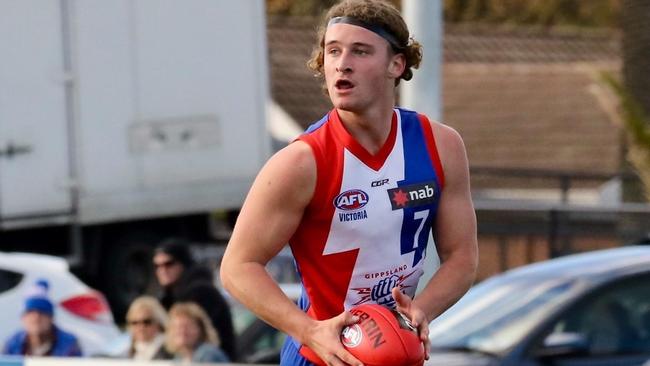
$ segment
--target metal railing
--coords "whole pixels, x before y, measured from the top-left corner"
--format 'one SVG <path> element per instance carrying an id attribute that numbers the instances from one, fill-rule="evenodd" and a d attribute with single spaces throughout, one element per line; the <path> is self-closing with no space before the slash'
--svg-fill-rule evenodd
<path id="1" fill-rule="evenodd" d="M 623 179 L 635 179 L 636 177 L 633 173 L 629 172 L 605 173 L 578 171 L 572 171 L 553 169 L 510 168 L 482 166 L 471 166 L 470 171 L 472 177 L 490 177 L 504 179 L 539 179 L 553 181 L 556 183 L 551 185 L 560 191 L 561 202 L 568 203 L 570 190 L 574 187 L 576 182 L 601 182 L 603 183 L 616 178 Z"/>
<path id="2" fill-rule="evenodd" d="M 480 193 L 475 195 L 474 202 L 478 220 L 479 243 L 490 240 L 493 249 L 499 252 L 492 256 L 497 259 L 499 272 L 511 268 L 512 249 L 514 242 L 525 243 L 525 258 L 517 263 L 539 260 L 533 254 L 539 245 L 543 245 L 550 258 L 585 250 L 590 250 L 589 241 L 598 242 L 590 249 L 596 249 L 604 243 L 615 246 L 650 240 L 650 205 L 643 203 L 617 203 L 603 204 L 596 202 L 589 204 L 578 204 L 571 202 L 570 196 L 573 188 L 587 181 L 591 183 L 604 183 L 615 178 L 624 179 L 633 179 L 634 175 L 627 173 L 608 174 L 551 170 L 481 167 L 471 167 L 472 177 L 495 177 L 501 179 L 538 179 L 551 180 L 551 184 L 543 184 L 544 188 L 557 189 L 560 194 L 547 199 L 485 199 Z"/>

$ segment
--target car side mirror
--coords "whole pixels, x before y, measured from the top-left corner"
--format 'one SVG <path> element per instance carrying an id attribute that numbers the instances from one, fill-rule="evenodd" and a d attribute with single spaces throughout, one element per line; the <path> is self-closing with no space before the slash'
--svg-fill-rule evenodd
<path id="1" fill-rule="evenodd" d="M 535 357 L 540 358 L 552 358 L 562 356 L 574 356 L 587 354 L 589 348 L 587 339 L 583 334 L 570 332 L 564 333 L 552 333 L 545 338 L 543 343 L 534 353 Z"/>

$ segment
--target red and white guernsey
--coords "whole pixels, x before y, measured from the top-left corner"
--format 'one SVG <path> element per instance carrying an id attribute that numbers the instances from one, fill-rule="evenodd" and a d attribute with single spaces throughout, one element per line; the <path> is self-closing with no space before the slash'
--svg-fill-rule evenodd
<path id="1" fill-rule="evenodd" d="M 314 195 L 305 211 L 299 227 L 289 242 L 303 283 L 304 291 L 299 306 L 313 318 L 321 320 L 330 318 L 353 306 L 365 303 L 376 303 L 391 307 L 395 306 L 390 290 L 396 286 L 413 298 L 421 274 L 429 235 L 436 215 L 444 178 L 431 126 L 427 118 L 412 111 L 398 108 L 394 110 L 389 138 L 376 155 L 369 154 L 347 131 L 341 122 L 337 112 L 333 110 L 298 138 L 311 146 L 317 166 L 317 180 Z"/>

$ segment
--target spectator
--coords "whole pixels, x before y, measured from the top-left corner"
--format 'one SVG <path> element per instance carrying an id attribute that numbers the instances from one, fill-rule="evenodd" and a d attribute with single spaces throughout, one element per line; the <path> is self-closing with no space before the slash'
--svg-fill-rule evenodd
<path id="1" fill-rule="evenodd" d="M 156 298 L 149 296 L 142 296 L 135 299 L 129 308 L 126 317 L 128 329 L 131 335 L 131 345 L 128 351 L 128 357 L 133 359 L 146 361 L 155 360 L 171 359 L 172 355 L 167 352 L 164 347 L 165 337 L 165 330 L 167 326 L 167 315 L 165 310 L 161 305 Z"/>
<path id="2" fill-rule="evenodd" d="M 33 289 L 28 295 L 25 301 L 22 317 L 23 329 L 19 331 L 9 338 L 4 347 L 3 353 L 9 355 L 50 356 L 64 357 L 81 356 L 81 349 L 75 336 L 62 330 L 55 325 L 53 320 L 54 312 L 54 306 L 48 298 L 49 283 L 45 280 L 38 280 Z"/>
<path id="3" fill-rule="evenodd" d="M 231 360 L 236 360 L 236 350 L 235 339 L 231 314 L 228 304 L 222 295 L 213 284 L 213 276 L 210 270 L 195 263 L 191 256 L 188 243 L 178 239 L 170 239 L 160 244 L 154 254 L 153 263 L 158 282 L 162 289 L 160 302 L 167 311 L 177 302 L 193 302 L 200 306 L 207 314 L 221 341 L 221 347 Z"/>
<path id="4" fill-rule="evenodd" d="M 177 303 L 171 309 L 169 314 L 170 318 L 169 326 L 167 332 L 167 350 L 173 354 L 176 361 L 180 361 L 184 364 L 197 363 L 209 363 L 228 362 L 229 359 L 226 355 L 219 347 L 219 339 L 206 313 L 196 304 L 189 302 L 187 303 Z"/>

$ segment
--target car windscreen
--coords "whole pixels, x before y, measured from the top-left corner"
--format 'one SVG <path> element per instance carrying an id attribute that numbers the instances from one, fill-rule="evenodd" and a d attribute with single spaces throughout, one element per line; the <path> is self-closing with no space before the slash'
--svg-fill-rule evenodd
<path id="1" fill-rule="evenodd" d="M 493 354 L 500 354 L 513 346 L 559 306 L 567 301 L 577 289 L 578 284 L 564 279 L 544 280 L 522 279 L 517 280 L 498 278 L 486 281 L 474 287 L 456 304 L 430 324 L 430 340 L 433 349 L 449 349 L 475 351 Z"/>

